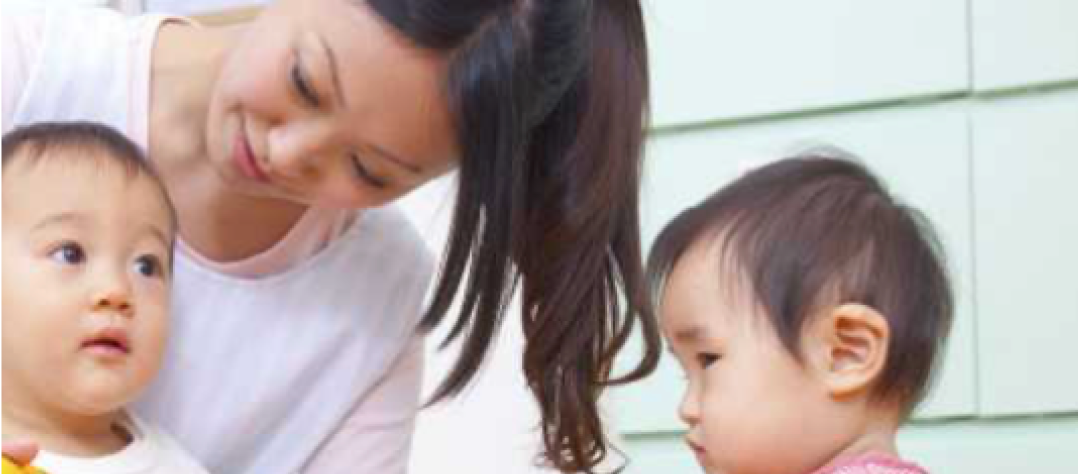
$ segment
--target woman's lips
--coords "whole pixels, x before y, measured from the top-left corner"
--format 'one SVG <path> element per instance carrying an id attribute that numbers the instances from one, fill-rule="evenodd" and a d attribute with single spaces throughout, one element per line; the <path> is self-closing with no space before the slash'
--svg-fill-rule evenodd
<path id="1" fill-rule="evenodd" d="M 251 149 L 245 134 L 241 128 L 236 136 L 233 149 L 234 160 L 243 175 L 251 179 L 261 182 L 267 182 L 270 178 L 261 168 Z"/>

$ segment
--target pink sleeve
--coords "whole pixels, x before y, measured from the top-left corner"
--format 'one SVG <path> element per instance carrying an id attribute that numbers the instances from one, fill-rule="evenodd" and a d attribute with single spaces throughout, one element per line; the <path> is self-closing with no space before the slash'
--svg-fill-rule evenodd
<path id="1" fill-rule="evenodd" d="M 860 456 L 838 460 L 814 472 L 813 474 L 929 474 L 924 468 L 914 463 L 902 460 L 887 454 L 869 453 Z"/>
<path id="2" fill-rule="evenodd" d="M 3 60 L 2 75 L 2 126 L 4 133 L 13 128 L 13 119 L 18 106 L 22 102 L 23 92 L 26 87 L 40 52 L 45 22 L 45 12 L 41 9 L 24 9 L 5 6 L 5 11 L 0 17 L 2 21 L 2 56 Z"/>
<path id="3" fill-rule="evenodd" d="M 313 474 L 404 474 L 407 470 L 412 439 L 421 390 L 423 366 L 423 336 L 415 335 L 386 375 L 354 409 L 337 431 L 321 446 L 312 459 L 301 472 Z"/>

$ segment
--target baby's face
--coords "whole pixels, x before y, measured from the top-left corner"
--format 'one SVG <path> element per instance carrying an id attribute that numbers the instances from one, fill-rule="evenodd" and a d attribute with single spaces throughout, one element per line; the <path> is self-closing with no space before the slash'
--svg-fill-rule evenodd
<path id="1" fill-rule="evenodd" d="M 34 161 L 19 158 L 3 169 L 3 259 L 2 334 L 4 402 L 82 415 L 101 415 L 124 406 L 146 386 L 159 367 L 166 336 L 170 278 L 172 226 L 164 198 L 146 176 L 128 176 L 121 165 L 93 158 L 79 164 L 77 156 Z"/>
<path id="2" fill-rule="evenodd" d="M 702 467 L 711 474 L 806 474 L 826 463 L 842 441 L 829 425 L 829 407 L 832 403 L 823 383 L 786 351 L 743 284 L 720 280 L 717 245 L 695 245 L 683 255 L 667 279 L 660 310 L 662 331 L 686 376 L 687 382 L 679 413 L 687 428 L 686 440 Z"/>

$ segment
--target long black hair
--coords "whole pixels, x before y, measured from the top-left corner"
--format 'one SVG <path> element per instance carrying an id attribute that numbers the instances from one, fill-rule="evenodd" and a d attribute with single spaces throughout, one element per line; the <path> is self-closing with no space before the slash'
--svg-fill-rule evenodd
<path id="1" fill-rule="evenodd" d="M 511 294 L 522 284 L 522 314 L 525 337 L 523 368 L 529 388 L 539 403 L 545 460 L 562 472 L 592 472 L 609 451 L 598 408 L 598 397 L 606 386 L 640 379 L 656 368 L 661 344 L 643 278 L 638 201 L 648 94 L 646 44 L 640 4 L 635 0 L 368 0 L 375 13 L 418 46 L 445 53 L 450 60 L 445 92 L 452 110 L 461 151 L 457 202 L 447 249 L 431 305 L 421 325 L 427 330 L 442 322 L 455 298 L 461 297 L 462 307 L 445 343 L 463 337 L 462 355 L 435 394 L 433 402 L 460 392 L 476 374 L 505 315 Z M 642 359 L 619 378 L 612 375 L 615 354 L 624 346 L 637 322 L 644 340 Z"/>

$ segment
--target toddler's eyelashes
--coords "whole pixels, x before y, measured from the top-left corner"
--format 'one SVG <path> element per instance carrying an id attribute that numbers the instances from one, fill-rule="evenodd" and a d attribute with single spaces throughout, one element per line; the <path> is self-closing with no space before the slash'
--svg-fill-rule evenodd
<path id="1" fill-rule="evenodd" d="M 81 246 L 75 242 L 68 241 L 62 243 L 49 254 L 52 259 L 60 263 L 73 265 L 81 263 L 85 258 L 85 254 Z"/>
<path id="2" fill-rule="evenodd" d="M 717 361 L 721 358 L 721 355 L 713 353 L 699 353 L 696 357 L 698 363 L 701 367 L 706 369 L 713 363 Z"/>

